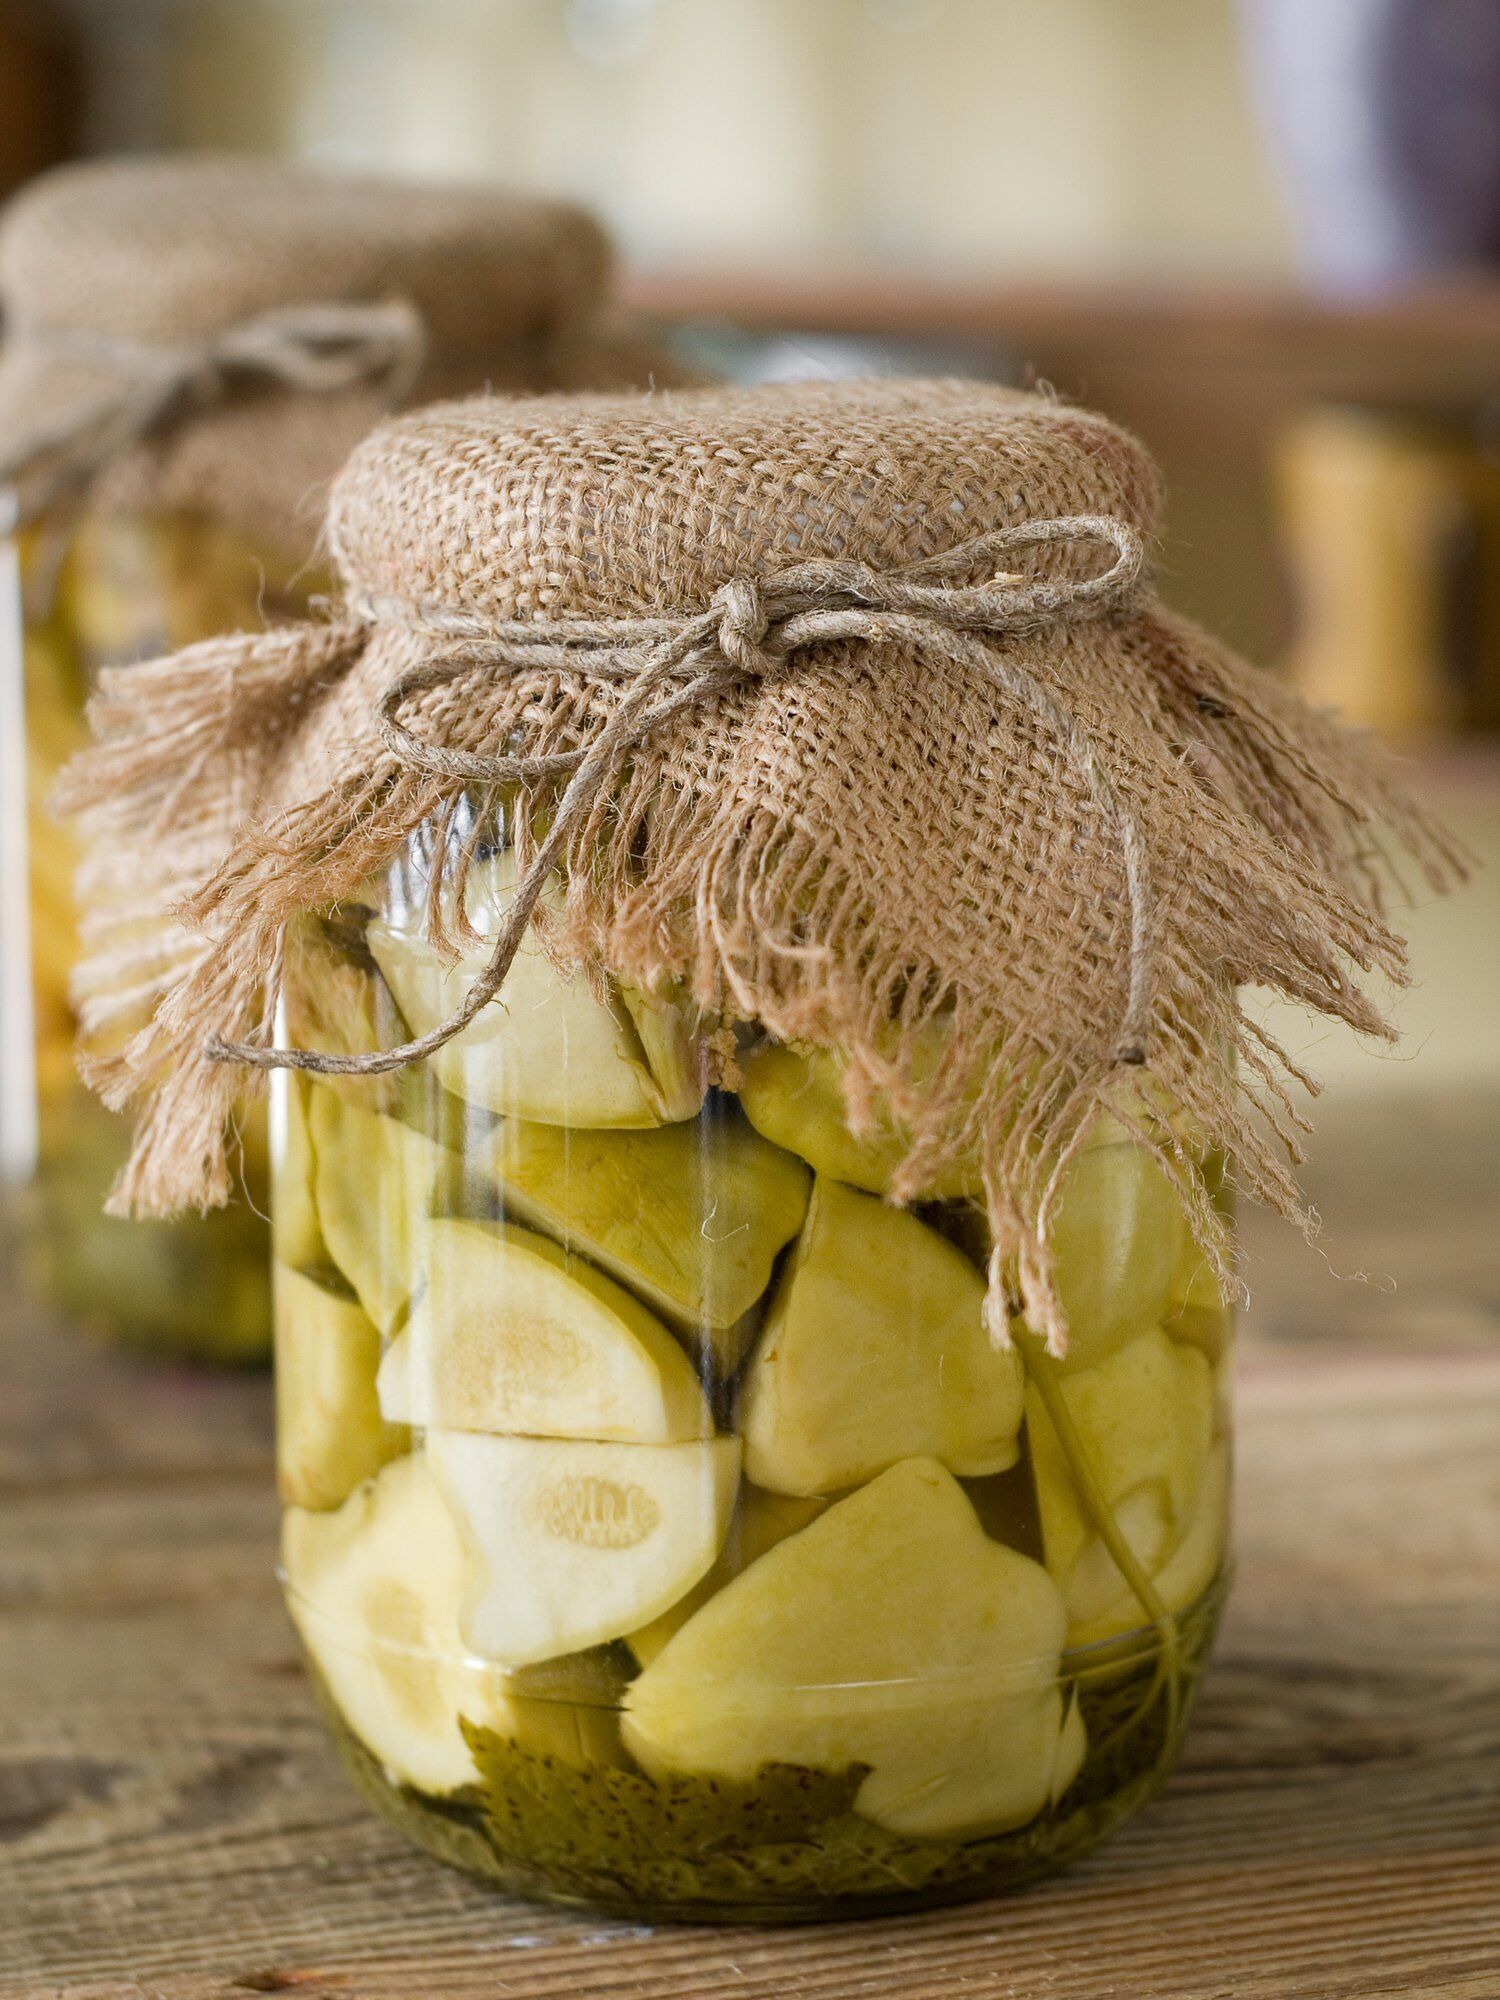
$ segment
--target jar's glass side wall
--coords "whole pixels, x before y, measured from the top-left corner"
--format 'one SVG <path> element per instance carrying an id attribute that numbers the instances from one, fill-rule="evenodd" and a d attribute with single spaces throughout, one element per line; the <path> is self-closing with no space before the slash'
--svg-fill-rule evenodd
<path id="1" fill-rule="evenodd" d="M 72 835 L 47 809 L 56 776 L 87 739 L 84 708 L 99 668 L 153 657 L 226 630 L 253 627 L 303 608 L 312 582 L 205 516 L 93 516 L 27 531 L 20 548 L 26 623 L 22 644 L 33 1059 L 24 1122 L 35 1137 L 27 1159 L 7 1161 L 28 1174 L 19 1218 L 23 1273 L 32 1288 L 62 1315 L 112 1339 L 221 1359 L 257 1359 L 267 1351 L 270 1322 L 265 1235 L 268 1171 L 263 1119 L 249 1121 L 242 1136 L 246 1201 L 233 1210 L 180 1222 L 129 1223 L 104 1216 L 103 1203 L 125 1159 L 129 1128 L 95 1099 L 76 1076 L 69 980 L 78 952 Z"/>
<path id="2" fill-rule="evenodd" d="M 1107 1132 L 1072 1167 L 1055 1238 L 1074 1345 L 1058 1364 L 1019 1326 L 1015 1352 L 996 1353 L 981 1329 L 985 1225 L 963 1171 L 914 1212 L 881 1201 L 902 1137 L 888 1127 L 856 1140 L 844 1123 L 837 1057 L 780 1046 L 739 1025 L 734 1066 L 710 1085 L 699 1026 L 673 998 L 563 981 L 533 942 L 497 1004 L 427 1063 L 391 1078 L 278 1077 L 273 1114 L 279 1451 L 288 1596 L 327 1712 L 358 1784 L 422 1844 L 459 1865 L 526 1892 L 665 1915 L 811 1917 L 939 1899 L 1026 1880 L 1086 1850 L 1140 1804 L 1171 1768 L 1227 1578 L 1230 1318 L 1168 1182 L 1149 1153 Z M 442 1019 L 483 962 L 483 945 L 446 960 L 425 941 L 421 852 L 363 900 L 301 926 L 289 954 L 284 1030 L 293 1043 L 347 1053 L 389 1045 Z M 492 932 L 515 886 L 511 855 L 482 847 L 467 894 L 475 930 Z M 1221 1164 L 1200 1167 L 1223 1202 Z"/>

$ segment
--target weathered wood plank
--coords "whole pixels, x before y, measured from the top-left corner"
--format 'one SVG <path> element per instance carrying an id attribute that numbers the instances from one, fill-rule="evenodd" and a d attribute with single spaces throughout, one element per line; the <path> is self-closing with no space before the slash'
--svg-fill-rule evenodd
<path id="1" fill-rule="evenodd" d="M 345 2000 L 597 1995 L 629 2000 L 886 2000 L 1481 2000 L 1500 1994 L 1500 1317 L 1493 1242 L 1500 1111 L 1491 1099 L 1417 1100 L 1397 1130 L 1356 1103 L 1328 1108 L 1307 1174 L 1335 1269 L 1367 1269 L 1395 1285 L 1344 1285 L 1272 1224 L 1248 1223 L 1256 1308 L 1245 1344 L 1239 1589 L 1181 1771 L 1162 1801 L 1099 1857 L 1028 1895 L 930 1916 L 802 1932 L 647 1930 L 507 1902 L 414 1855 L 350 1793 L 313 1715 L 275 1586 L 269 1385 L 104 1355 L 11 1309 L 0 1359 L 0 2000 L 228 2000 L 275 1990 Z"/>
<path id="2" fill-rule="evenodd" d="M 1182 1771 L 1160 1804 L 1097 1859 L 1033 1894 L 925 1917 L 805 1932 L 649 1930 L 511 1904 L 413 1855 L 350 1795 L 311 1713 L 271 1575 L 275 1511 L 261 1478 L 237 1467 L 145 1485 L 129 1475 L 11 1496 L 0 1568 L 0 1687 L 26 1693 L 0 1710 L 0 1993 L 11 1996 L 161 1995 L 161 2000 L 227 2000 L 253 1990 L 391 2000 L 467 1995 L 772 1996 L 951 1996 L 1157 2000 L 1370 2000 L 1384 1994 L 1466 2000 L 1494 1994 L 1500 1946 L 1500 1510 L 1496 1506 L 1500 1358 L 1390 1359 L 1251 1361 L 1245 1379 L 1240 1589 Z"/>
<path id="3" fill-rule="evenodd" d="M 0 1497 L 57 1481 L 87 1484 L 102 1478 L 154 1480 L 196 1476 L 204 1470 L 235 1466 L 264 1470 L 270 1465 L 272 1433 L 270 1383 L 264 1371 L 213 1370 L 108 1349 L 52 1318 L 26 1296 L 11 1271 L 4 1217 L 0 1217 Z"/>
<path id="4" fill-rule="evenodd" d="M 1307 1250 L 1290 1227 L 1261 1212 L 1242 1217 L 1245 1274 L 1253 1299 L 1246 1325 L 1247 1348 L 1345 1349 L 1379 1347 L 1394 1352 L 1468 1350 L 1493 1353 L 1500 1344 L 1500 1094 L 1490 1088 L 1430 1092 L 1413 1088 L 1372 1097 L 1334 1092 L 1320 1104 L 1302 1182 L 1324 1225 L 1317 1245 Z"/>

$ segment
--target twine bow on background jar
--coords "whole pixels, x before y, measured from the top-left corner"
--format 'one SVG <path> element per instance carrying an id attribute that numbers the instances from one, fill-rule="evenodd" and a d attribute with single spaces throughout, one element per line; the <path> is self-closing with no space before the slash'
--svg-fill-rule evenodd
<path id="1" fill-rule="evenodd" d="M 1109 516 L 1080 515 L 1018 524 L 970 539 L 929 558 L 884 572 L 853 559 L 813 558 L 759 577 L 734 577 L 721 586 L 703 611 L 684 617 L 546 621 L 488 621 L 386 598 L 353 600 L 347 627 L 355 647 L 378 625 L 432 636 L 435 649 L 388 686 L 378 703 L 383 740 L 399 766 L 462 786 L 563 784 L 560 795 L 495 938 L 491 955 L 459 1008 L 430 1032 L 388 1050 L 351 1057 L 208 1038 L 209 1060 L 328 1074 L 380 1074 L 424 1060 L 463 1031 L 501 990 L 555 864 L 579 824 L 611 790 L 636 748 L 674 717 L 738 683 L 783 671 L 796 652 L 842 641 L 897 644 L 935 662 L 976 669 L 1058 735 L 1118 837 L 1130 910 L 1128 991 L 1111 1060 L 1129 1066 L 1146 1062 L 1151 1028 L 1154 903 L 1145 839 L 1136 816 L 1120 796 L 1088 727 L 1037 676 L 993 641 L 1049 627 L 1109 615 L 1131 604 L 1148 579 L 1144 542 L 1135 527 Z M 618 704 L 589 744 L 566 752 L 476 754 L 427 740 L 400 717 L 419 696 L 472 675 L 507 678 L 540 670 L 624 685 Z M 1026 548 L 1091 546 L 1114 552 L 1108 568 L 1085 578 L 1034 578 L 998 567 L 1000 557 Z M 993 566 L 981 582 L 961 580 Z"/>
<path id="2" fill-rule="evenodd" d="M 41 517 L 61 501 L 86 490 L 99 474 L 171 420 L 224 400 L 241 381 L 256 381 L 310 394 L 336 394 L 364 384 L 378 387 L 388 408 L 399 404 L 414 384 L 423 362 L 427 339 L 419 312 L 405 300 L 378 303 L 314 303 L 280 308 L 193 341 L 138 341 L 98 330 L 21 322 L 6 330 L 11 347 L 39 349 L 58 362 L 98 371 L 110 379 L 94 397 L 80 400 L 57 419 L 24 433 L 0 457 L 0 487 L 16 490 L 15 520 L 22 526 Z"/>

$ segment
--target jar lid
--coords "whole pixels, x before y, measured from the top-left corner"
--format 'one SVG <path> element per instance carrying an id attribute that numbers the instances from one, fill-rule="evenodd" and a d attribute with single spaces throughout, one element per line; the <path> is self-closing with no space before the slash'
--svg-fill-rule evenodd
<path id="1" fill-rule="evenodd" d="M 987 383 L 898 379 L 808 382 L 646 397 L 631 394 L 484 400 L 427 408 L 383 425 L 354 452 L 331 495 L 328 537 L 350 587 L 493 617 L 601 617 L 703 607 L 729 579 L 810 558 L 856 559 L 881 568 L 910 564 L 991 530 L 1058 515 L 1110 515 L 1148 538 L 1155 528 L 1160 485 L 1152 459 L 1132 437 L 1103 418 L 1042 396 Z M 1065 553 L 1031 551 L 1032 566 L 1066 568 Z"/>

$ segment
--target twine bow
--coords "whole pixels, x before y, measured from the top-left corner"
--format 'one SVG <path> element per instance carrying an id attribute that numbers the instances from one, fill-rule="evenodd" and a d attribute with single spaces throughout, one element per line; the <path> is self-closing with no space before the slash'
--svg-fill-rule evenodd
<path id="1" fill-rule="evenodd" d="M 112 380 L 100 394 L 22 436 L 8 453 L 0 453 L 0 485 L 18 489 L 17 518 L 22 525 L 42 515 L 66 495 L 86 488 L 103 470 L 177 415 L 222 401 L 238 378 L 259 378 L 309 394 L 332 394 L 366 382 L 382 386 L 390 406 L 400 402 L 415 381 L 425 349 L 425 333 L 417 309 L 402 300 L 380 303 L 323 303 L 281 308 L 192 342 L 141 342 L 93 330 L 24 324 L 11 330 L 11 339 L 106 373 Z"/>
<path id="2" fill-rule="evenodd" d="M 345 1056 L 208 1040 L 209 1060 L 334 1074 L 379 1074 L 427 1058 L 463 1031 L 501 990 L 540 897 L 573 831 L 620 776 L 634 751 L 672 718 L 740 682 L 780 674 L 799 651 L 842 640 L 896 644 L 936 661 L 977 669 L 1062 737 L 1119 840 L 1130 907 L 1129 989 L 1112 1060 L 1129 1065 L 1145 1062 L 1152 1007 L 1153 898 L 1144 837 L 1134 814 L 1121 799 L 1083 722 L 1054 698 L 1039 677 L 991 642 L 1009 635 L 1108 614 L 1131 601 L 1145 577 L 1145 550 L 1136 529 L 1110 516 L 1076 516 L 1020 524 L 974 538 L 936 556 L 885 573 L 855 560 L 814 557 L 759 578 L 735 577 L 723 585 L 703 611 L 686 617 L 491 623 L 376 599 L 352 607 L 367 622 L 397 622 L 435 636 L 438 650 L 391 682 L 378 704 L 384 742 L 401 768 L 483 787 L 565 782 L 549 826 L 518 886 L 486 964 L 453 1014 L 430 1032 L 385 1052 Z M 623 684 L 625 693 L 591 742 L 575 751 L 472 754 L 425 740 L 399 718 L 412 699 L 476 671 L 505 678 L 548 670 Z M 1031 579 L 1000 568 L 999 558 L 1025 547 L 1107 545 L 1114 559 L 1102 573 L 1083 579 Z M 961 580 L 990 569 L 981 583 Z"/>

